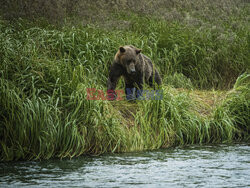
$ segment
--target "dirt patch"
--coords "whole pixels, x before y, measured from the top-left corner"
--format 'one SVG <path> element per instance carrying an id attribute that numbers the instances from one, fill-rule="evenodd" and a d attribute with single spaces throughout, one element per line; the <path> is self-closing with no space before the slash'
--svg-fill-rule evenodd
<path id="1" fill-rule="evenodd" d="M 190 93 L 189 94 L 191 98 L 195 103 L 195 111 L 196 111 L 202 116 L 210 116 L 217 105 L 219 105 L 225 98 L 227 94 L 227 91 L 207 91 L 199 90 L 190 91 Z"/>
<path id="2" fill-rule="evenodd" d="M 123 123 L 129 127 L 134 126 L 135 119 L 135 115 L 138 109 L 138 107 L 136 103 L 134 103 L 126 101 L 120 101 L 116 102 L 112 102 L 112 105 L 116 111 L 122 118 Z"/>

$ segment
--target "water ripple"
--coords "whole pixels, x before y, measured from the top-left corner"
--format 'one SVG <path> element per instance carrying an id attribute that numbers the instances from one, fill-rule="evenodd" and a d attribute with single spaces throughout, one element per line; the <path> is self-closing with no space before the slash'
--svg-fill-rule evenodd
<path id="1" fill-rule="evenodd" d="M 250 178 L 250 146 L 246 144 L 236 144 L 234 145 L 220 145 L 198 146 L 190 146 L 173 148 L 149 152 L 145 152 L 118 154 L 109 154 L 96 157 L 80 157 L 70 160 L 52 160 L 37 162 L 22 162 L 0 163 L 0 185 L 4 187 L 28 186 L 41 187 L 129 187 L 195 187 L 250 187 Z"/>

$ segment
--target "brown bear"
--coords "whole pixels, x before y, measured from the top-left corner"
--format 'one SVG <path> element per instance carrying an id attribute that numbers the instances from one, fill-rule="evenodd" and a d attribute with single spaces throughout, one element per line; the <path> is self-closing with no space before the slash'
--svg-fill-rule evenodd
<path id="1" fill-rule="evenodd" d="M 148 84 L 152 87 L 155 83 L 161 86 L 162 80 L 158 71 L 153 65 L 151 60 L 145 55 L 141 53 L 141 49 L 139 49 L 131 45 L 126 45 L 120 47 L 114 58 L 113 64 L 111 66 L 107 84 L 108 93 L 111 93 L 115 94 L 114 91 L 119 78 L 123 76 L 125 80 L 126 89 L 125 91 L 127 100 L 134 99 L 131 95 L 131 91 L 135 92 L 137 87 L 137 92 L 136 96 L 139 97 L 141 94 L 142 89 L 143 91 L 143 86 L 144 82 Z M 112 96 L 111 99 L 112 101 Z"/>

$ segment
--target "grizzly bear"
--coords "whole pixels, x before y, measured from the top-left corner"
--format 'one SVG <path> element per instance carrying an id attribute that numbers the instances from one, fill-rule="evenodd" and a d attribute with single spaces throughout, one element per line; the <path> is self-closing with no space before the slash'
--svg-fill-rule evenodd
<path id="1" fill-rule="evenodd" d="M 149 57 L 141 53 L 141 49 L 139 49 L 131 45 L 126 45 L 120 47 L 114 58 L 113 64 L 111 66 L 107 84 L 108 93 L 114 93 L 114 98 L 110 97 L 112 101 L 115 97 L 115 89 L 119 78 L 123 75 L 125 82 L 125 87 L 126 87 L 125 91 L 127 100 L 135 99 L 134 95 L 136 91 L 136 98 L 140 97 L 143 89 L 143 84 L 146 83 L 151 87 L 156 83 L 156 84 L 161 86 L 162 80 L 157 69 L 153 66 L 152 62 Z M 131 95 L 131 91 L 133 91 L 133 95 Z M 113 95 L 108 95 L 111 96 Z"/>

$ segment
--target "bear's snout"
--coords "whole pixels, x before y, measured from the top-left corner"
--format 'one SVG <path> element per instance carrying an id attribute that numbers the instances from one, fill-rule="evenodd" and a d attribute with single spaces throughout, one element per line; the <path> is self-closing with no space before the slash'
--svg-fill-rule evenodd
<path id="1" fill-rule="evenodd" d="M 131 74 L 135 74 L 136 72 L 135 68 L 134 70 L 133 68 L 131 71 Z"/>
<path id="2" fill-rule="evenodd" d="M 135 74 L 136 73 L 135 64 L 134 63 L 130 63 L 128 67 L 128 73 L 131 74 Z"/>

